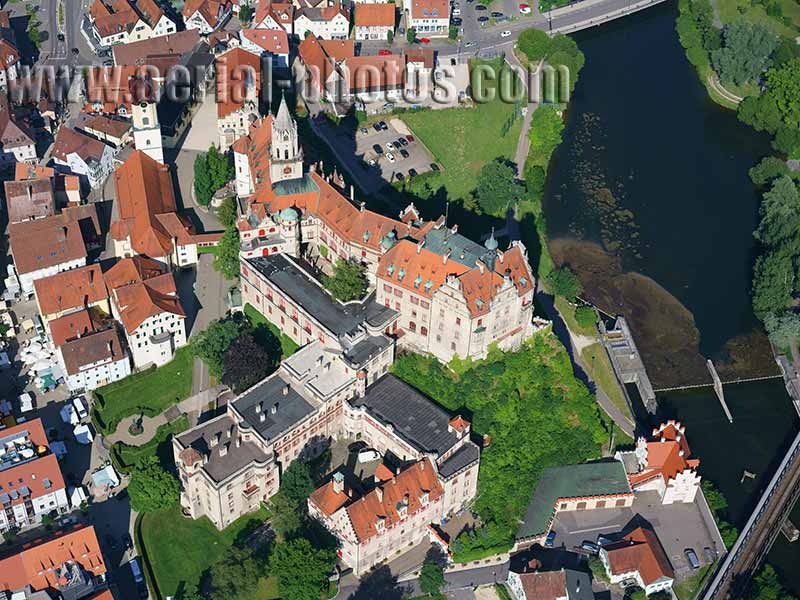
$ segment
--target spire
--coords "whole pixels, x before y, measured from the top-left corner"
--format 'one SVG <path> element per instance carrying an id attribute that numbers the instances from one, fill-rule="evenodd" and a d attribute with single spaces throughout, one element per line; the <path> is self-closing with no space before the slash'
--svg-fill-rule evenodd
<path id="1" fill-rule="evenodd" d="M 274 123 L 274 127 L 279 130 L 287 130 L 292 129 L 292 119 L 287 106 L 285 98 L 285 92 L 282 92 L 282 97 L 278 112 Z"/>
<path id="2" fill-rule="evenodd" d="M 498 247 L 498 243 L 495 238 L 494 233 L 494 227 L 492 227 L 490 236 L 486 241 L 484 245 L 490 251 L 495 251 Z"/>

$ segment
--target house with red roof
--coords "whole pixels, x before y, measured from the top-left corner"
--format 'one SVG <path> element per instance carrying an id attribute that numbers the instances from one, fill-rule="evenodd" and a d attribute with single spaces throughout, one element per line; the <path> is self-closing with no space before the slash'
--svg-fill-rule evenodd
<path id="1" fill-rule="evenodd" d="M 520 573 L 512 567 L 509 571 L 506 587 L 514 600 L 595 600 L 592 589 L 588 573 L 563 568 L 555 571 L 540 571 L 535 568 L 531 569 L 529 562 Z M 536 564 L 535 559 L 530 562 Z"/>
<path id="2" fill-rule="evenodd" d="M 95 531 L 93 526 L 76 525 L 71 529 L 61 530 L 27 543 L 17 552 L 0 559 L 0 592 L 8 592 L 10 597 L 36 597 L 80 599 L 111 599 L 106 578 L 107 570 Z"/>
<path id="3" fill-rule="evenodd" d="M 51 451 L 41 419 L 37 418 L 30 421 L 0 430 L 0 472 L 2 476 L 0 483 L 0 532 L 27 527 L 40 523 L 45 515 L 66 513 L 70 508 L 66 492 L 66 487 L 56 455 Z M 15 587 L 3 587 L 3 578 L 12 575 L 5 571 L 0 561 L 0 589 L 19 589 Z"/>
<path id="4" fill-rule="evenodd" d="M 396 17 L 394 3 L 384 3 L 366 4 L 362 3 L 355 6 L 354 22 L 355 28 L 355 40 L 370 40 L 387 41 L 389 32 L 394 32 L 395 21 Z"/>
<path id="5" fill-rule="evenodd" d="M 252 24 L 253 28 L 260 29 L 281 30 L 290 35 L 294 33 L 293 29 L 295 6 L 290 2 L 274 2 L 271 0 L 259 0 L 256 7 L 254 18 Z"/>
<path id="6" fill-rule="evenodd" d="M 113 170 L 113 158 L 115 154 L 115 147 L 82 131 L 68 127 L 62 126 L 56 136 L 51 154 L 55 164 L 67 169 L 72 173 L 79 176 L 93 189 L 102 185 Z"/>
<path id="7" fill-rule="evenodd" d="M 218 55 L 215 60 L 217 95 L 217 120 L 220 150 L 224 151 L 238 138 L 247 134 L 251 126 L 260 116 L 259 108 L 261 79 L 261 53 L 249 51 L 243 47 L 234 47 Z"/>
<path id="8" fill-rule="evenodd" d="M 678 502 L 693 503 L 700 488 L 701 477 L 698 472 L 700 460 L 692 457 L 685 433 L 685 426 L 675 420 L 669 420 L 653 430 L 651 441 L 641 437 L 637 440 L 635 452 L 617 453 L 625 465 L 632 488 L 635 492 L 652 490 L 657 491 L 663 504 L 670 504 Z"/>
<path id="9" fill-rule="evenodd" d="M 3 147 L 0 151 L 0 164 L 7 164 L 13 162 L 32 164 L 38 160 L 35 147 L 35 135 L 27 123 L 17 118 L 14 114 L 7 96 L 4 92 L 0 92 L 0 143 Z M 0 58 L 2 58 L 2 43 L 0 39 Z"/>
<path id="10" fill-rule="evenodd" d="M 196 29 L 202 34 L 207 35 L 220 28 L 228 21 L 233 11 L 233 2 L 230 0 L 190 0 L 185 3 L 182 13 L 185 25 L 187 30 Z"/>
<path id="11" fill-rule="evenodd" d="M 449 34 L 450 12 L 450 3 L 446 0 L 403 0 L 403 9 L 406 19 L 406 26 L 415 30 L 417 37 L 445 37 Z"/>
<path id="12" fill-rule="evenodd" d="M 599 555 L 611 583 L 617 584 L 628 579 L 634 579 L 638 586 L 644 590 L 647 596 L 658 592 L 671 590 L 674 580 L 675 574 L 656 534 L 651 530 L 642 527 L 638 527 L 614 543 L 602 546 Z"/>
<path id="13" fill-rule="evenodd" d="M 19 75 L 19 66 L 20 54 L 17 46 L 15 33 L 11 26 L 9 11 L 4 10 L 0 12 L 0 88 L 7 89 L 9 82 L 16 80 Z"/>
<path id="14" fill-rule="evenodd" d="M 318 39 L 332 40 L 344 40 L 348 38 L 350 26 L 350 12 L 337 0 L 321 4 L 317 6 L 303 6 L 295 11 L 293 29 L 294 35 L 302 39 L 313 33 Z"/>
<path id="15" fill-rule="evenodd" d="M 272 58 L 272 70 L 286 70 L 289 66 L 289 44 L 287 32 L 282 29 L 250 28 L 252 29 L 244 29 L 239 32 L 240 42 L 242 48 L 262 56 L 266 56 Z"/>
<path id="16" fill-rule="evenodd" d="M 94 0 L 89 8 L 88 16 L 92 31 L 97 43 L 102 46 L 110 46 L 145 40 L 170 34 L 175 33 L 177 29 L 175 22 L 168 16 L 155 0 Z"/>

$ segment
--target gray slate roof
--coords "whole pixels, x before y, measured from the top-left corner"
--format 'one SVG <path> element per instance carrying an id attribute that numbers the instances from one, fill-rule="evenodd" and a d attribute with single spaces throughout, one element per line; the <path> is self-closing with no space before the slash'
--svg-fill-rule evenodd
<path id="1" fill-rule="evenodd" d="M 253 387 L 233 401 L 233 407 L 241 414 L 243 419 L 266 440 L 272 440 L 313 412 L 315 408 L 309 403 L 292 387 L 277 375 L 267 379 Z M 257 411 L 261 404 L 261 412 Z"/>

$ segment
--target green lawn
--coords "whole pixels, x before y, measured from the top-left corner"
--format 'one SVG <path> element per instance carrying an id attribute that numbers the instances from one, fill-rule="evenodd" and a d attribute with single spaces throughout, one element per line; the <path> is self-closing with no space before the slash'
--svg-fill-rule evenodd
<path id="1" fill-rule="evenodd" d="M 262 523 L 269 515 L 265 509 L 238 519 L 220 533 L 206 517 L 194 521 L 181 515 L 180 507 L 175 507 L 145 514 L 141 526 L 142 538 L 149 561 L 152 566 L 161 598 L 174 595 L 182 582 L 197 586 L 204 571 L 217 561 L 221 560 L 240 534 Z M 259 593 L 255 600 L 269 600 L 277 598 L 274 581 L 266 578 L 259 585 Z"/>
<path id="2" fill-rule="evenodd" d="M 555 296 L 555 305 L 568 328 L 571 332 L 578 334 L 591 337 L 598 337 L 598 332 L 596 326 L 583 327 L 575 320 L 575 306 L 570 303 L 562 296 Z"/>
<path id="3" fill-rule="evenodd" d="M 97 389 L 94 393 L 96 400 L 93 411 L 93 420 L 98 430 L 105 435 L 113 432 L 120 421 L 126 417 L 141 413 L 150 416 L 156 416 L 170 406 L 188 397 L 191 392 L 193 359 L 190 347 L 184 347 L 177 350 L 172 361 L 161 367 L 140 372 L 119 381 Z"/>
<path id="4" fill-rule="evenodd" d="M 112 460 L 119 471 L 126 472 L 135 464 L 152 455 L 157 456 L 163 465 L 170 468 L 174 467 L 171 439 L 172 435 L 181 433 L 189 428 L 189 422 L 186 414 L 182 416 L 173 422 L 160 426 L 151 440 L 140 446 L 133 446 L 120 442 L 113 444 L 111 451 Z"/>
<path id="5" fill-rule="evenodd" d="M 432 153 L 444 170 L 437 175 L 421 179 L 436 192 L 442 186 L 446 189 L 448 198 L 452 200 L 462 199 L 471 193 L 476 186 L 478 173 L 484 164 L 498 157 L 503 157 L 513 160 L 522 126 L 522 117 L 518 117 L 506 134 L 502 135 L 504 125 L 515 111 L 515 106 L 498 99 L 482 104 L 476 103 L 475 108 L 457 108 L 441 110 L 410 111 L 399 116 Z M 416 187 L 412 181 L 406 189 L 424 197 L 424 192 Z"/>
<path id="6" fill-rule="evenodd" d="M 250 304 L 246 304 L 243 311 L 250 321 L 254 328 L 264 324 L 280 341 L 282 354 L 282 358 L 286 358 L 295 352 L 300 347 L 293 340 L 279 331 L 278 327 L 267 320 L 266 317 Z"/>
<path id="7" fill-rule="evenodd" d="M 709 575 L 713 573 L 716 562 L 711 564 L 701 567 L 694 575 L 678 583 L 674 584 L 673 591 L 679 600 L 694 600 L 698 592 Z"/>
<path id="8" fill-rule="evenodd" d="M 717 12 L 723 24 L 728 24 L 742 17 L 749 21 L 765 24 L 781 36 L 794 37 L 800 34 L 800 5 L 794 0 L 777 0 L 781 7 L 783 14 L 789 21 L 790 25 L 786 25 L 782 19 L 772 17 L 766 14 L 765 7 L 760 4 L 751 4 L 750 0 L 716 0 Z"/>
<path id="9" fill-rule="evenodd" d="M 618 383 L 611 364 L 607 354 L 601 343 L 598 342 L 583 349 L 581 353 L 581 359 L 589 375 L 595 382 L 599 388 L 603 390 L 617 408 L 629 419 L 633 420 L 627 403 Z"/>

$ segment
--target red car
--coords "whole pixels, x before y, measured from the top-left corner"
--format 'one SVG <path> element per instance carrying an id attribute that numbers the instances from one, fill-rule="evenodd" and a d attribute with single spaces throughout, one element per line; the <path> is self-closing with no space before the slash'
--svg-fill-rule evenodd
<path id="1" fill-rule="evenodd" d="M 414 141 L 414 137 L 411 135 L 407 135 L 406 138 L 408 142 L 412 142 Z"/>
<path id="2" fill-rule="evenodd" d="M 391 55 L 391 51 L 387 49 L 380 49 L 378 52 L 378 54 L 382 56 L 386 56 Z"/>
<path id="3" fill-rule="evenodd" d="M 428 38 L 420 38 L 419 42 L 420 41 L 423 44 L 428 44 L 430 43 L 430 39 Z"/>

